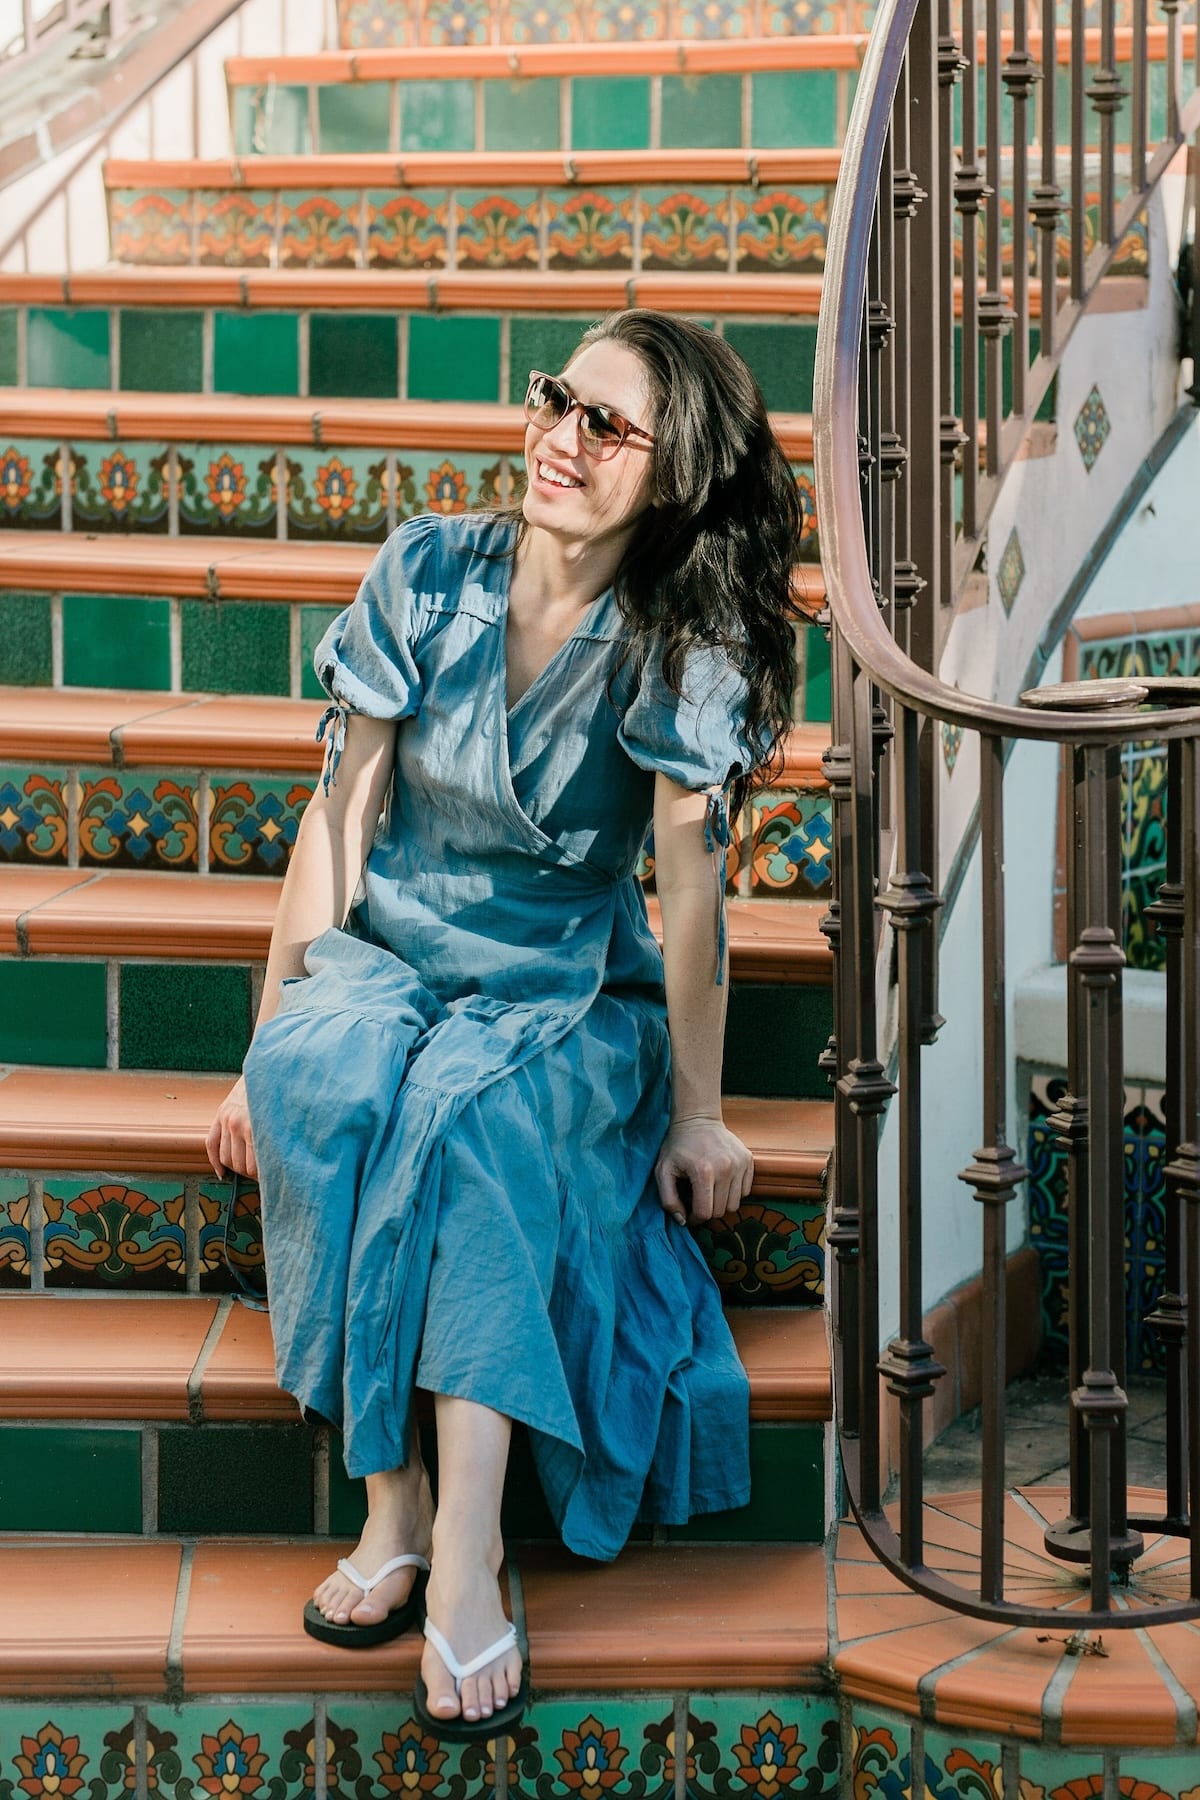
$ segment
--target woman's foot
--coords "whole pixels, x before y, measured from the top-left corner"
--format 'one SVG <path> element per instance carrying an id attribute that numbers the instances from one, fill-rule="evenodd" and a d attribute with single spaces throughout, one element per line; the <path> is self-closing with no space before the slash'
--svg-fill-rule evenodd
<path id="1" fill-rule="evenodd" d="M 430 1560 L 434 1509 L 427 1474 L 416 1459 L 406 1468 L 367 1477 L 368 1518 L 359 1542 L 347 1560 L 368 1580 L 390 1559 L 403 1553 L 415 1553 Z M 319 1612 L 332 1624 L 376 1625 L 406 1602 L 421 1571 L 408 1565 L 395 1571 L 364 1596 L 361 1588 L 338 1570 L 316 1588 L 312 1599 Z"/>
<path id="2" fill-rule="evenodd" d="M 426 1600 L 427 1612 L 463 1665 L 506 1635 L 509 1625 L 502 1604 L 497 1576 L 504 1556 L 499 1544 L 490 1552 L 476 1546 L 468 1550 L 438 1539 Z M 433 1718 L 478 1723 L 504 1708 L 519 1692 L 522 1680 L 522 1656 L 514 1647 L 462 1682 L 461 1696 L 456 1694 L 454 1678 L 434 1646 L 426 1640 L 420 1667 L 427 1691 L 427 1710 Z"/>

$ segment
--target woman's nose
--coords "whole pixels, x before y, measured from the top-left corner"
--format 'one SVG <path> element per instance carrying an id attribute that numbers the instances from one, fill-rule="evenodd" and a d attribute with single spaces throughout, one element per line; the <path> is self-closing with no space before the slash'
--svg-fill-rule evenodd
<path id="1" fill-rule="evenodd" d="M 543 434 L 543 442 L 548 448 L 566 458 L 576 458 L 580 453 L 579 431 L 580 425 L 580 413 L 577 407 L 571 407 L 569 411 Z"/>

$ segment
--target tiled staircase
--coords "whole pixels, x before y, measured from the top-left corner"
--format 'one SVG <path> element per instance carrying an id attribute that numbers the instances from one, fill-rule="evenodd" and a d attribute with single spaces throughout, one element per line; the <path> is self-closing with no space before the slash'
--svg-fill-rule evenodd
<path id="1" fill-rule="evenodd" d="M 828 886 L 828 670 L 822 633 L 800 628 L 797 725 L 780 778 L 749 801 L 729 858 L 732 982 L 725 1076 L 728 1120 L 756 1152 L 756 1188 L 736 1227 L 701 1233 L 751 1379 L 753 1499 L 746 1509 L 676 1530 L 644 1531 L 611 1569 L 575 1563 L 555 1543 L 524 1442 L 517 1440 L 505 1500 L 509 1597 L 528 1633 L 535 1706 L 500 1760 L 424 1740 L 407 1706 L 418 1638 L 352 1657 L 312 1642 L 298 1626 L 303 1598 L 362 1521 L 362 1488 L 274 1385 L 267 1320 L 238 1303 L 222 1251 L 229 1194 L 207 1169 L 202 1135 L 248 1043 L 279 882 L 319 765 L 311 650 L 391 527 L 416 510 L 454 511 L 519 494 L 520 400 L 529 366 L 559 367 L 591 318 L 632 301 L 688 312 L 721 329 L 755 367 L 809 506 L 801 591 L 812 609 L 822 600 L 811 484 L 810 383 L 826 209 L 860 38 L 613 43 L 585 43 L 515 51 L 448 47 L 232 64 L 229 162 L 109 166 L 113 263 L 86 274 L 0 276 L 0 959 L 0 1792 L 113 1800 L 120 1793 L 374 1800 L 407 1792 L 454 1800 L 472 1793 L 695 1795 L 837 1786 L 837 1729 L 826 1677 L 825 1432 L 831 1393 L 823 1311 L 823 1180 L 832 1122 L 817 1058 L 830 1030 L 829 951 L 817 928 Z M 250 1273 L 262 1264 L 254 1195 L 230 1225 L 231 1260 Z"/>

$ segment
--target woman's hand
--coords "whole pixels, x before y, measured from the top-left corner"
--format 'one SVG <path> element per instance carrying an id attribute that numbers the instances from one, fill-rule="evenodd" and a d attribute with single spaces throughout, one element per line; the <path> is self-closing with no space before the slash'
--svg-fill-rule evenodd
<path id="1" fill-rule="evenodd" d="M 691 1216 L 694 1222 L 734 1216 L 751 1188 L 754 1169 L 753 1156 L 746 1146 L 717 1117 L 701 1116 L 672 1121 L 654 1168 L 663 1209 L 678 1223 L 687 1223 L 687 1210 L 678 1190 L 681 1179 L 688 1181 L 691 1192 Z"/>
<path id="2" fill-rule="evenodd" d="M 258 1174 L 244 1080 L 240 1077 L 218 1109 L 205 1140 L 207 1154 L 218 1179 L 226 1179 L 231 1172 L 253 1178 Z"/>

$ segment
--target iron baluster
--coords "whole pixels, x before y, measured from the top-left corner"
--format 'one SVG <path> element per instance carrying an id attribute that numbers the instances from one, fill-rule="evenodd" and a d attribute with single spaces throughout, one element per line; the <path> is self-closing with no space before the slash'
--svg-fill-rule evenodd
<path id="1" fill-rule="evenodd" d="M 960 362 L 960 410 L 965 441 L 962 472 L 962 522 L 964 538 L 973 538 L 978 527 L 977 510 L 979 458 L 979 213 L 990 191 L 978 161 L 978 37 L 975 0 L 962 0 L 962 29 L 966 67 L 963 84 L 961 157 L 954 181 L 954 197 L 961 219 L 961 246 L 962 320 Z"/>
<path id="2" fill-rule="evenodd" d="M 1043 4 L 1041 16 L 1043 84 L 1042 88 L 1040 129 L 1041 166 L 1040 181 L 1033 191 L 1030 209 L 1039 237 L 1039 355 L 1045 358 L 1053 357 L 1057 346 L 1057 315 L 1058 225 L 1063 213 L 1063 192 L 1058 180 L 1057 112 L 1057 5 Z"/>
<path id="3" fill-rule="evenodd" d="M 1012 179 L 1013 263 L 1012 411 L 1020 415 L 1026 411 L 1026 378 L 1029 356 L 1029 268 L 1028 245 L 1028 102 L 1041 73 L 1028 46 L 1027 0 L 1013 0 L 1013 43 L 1004 65 L 1003 82 L 1011 98 L 1013 174 Z"/>
<path id="4" fill-rule="evenodd" d="M 1115 116 L 1127 94 L 1116 68 L 1115 25 L 1115 0 L 1101 0 L 1101 36 L 1100 65 L 1087 92 L 1099 117 L 1100 131 L 1100 180 L 1098 240 L 1101 245 L 1111 245 L 1114 238 L 1116 205 L 1115 192 Z"/>
<path id="5" fill-rule="evenodd" d="M 1085 0 L 1071 0 L 1070 121 L 1070 219 L 1069 292 L 1072 300 L 1081 302 L 1085 296 L 1086 210 L 1085 160 L 1087 135 L 1086 94 L 1086 23 Z"/>

